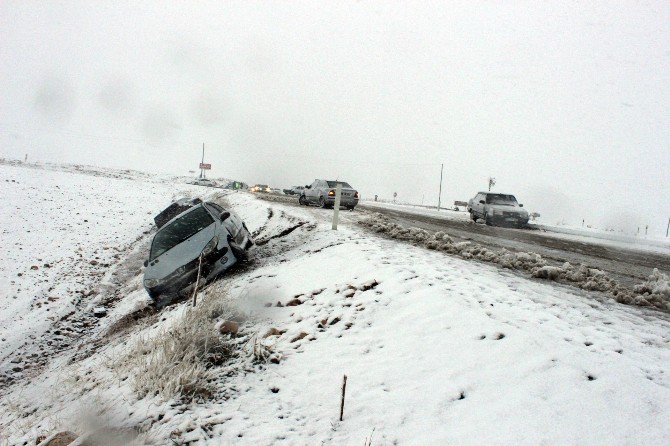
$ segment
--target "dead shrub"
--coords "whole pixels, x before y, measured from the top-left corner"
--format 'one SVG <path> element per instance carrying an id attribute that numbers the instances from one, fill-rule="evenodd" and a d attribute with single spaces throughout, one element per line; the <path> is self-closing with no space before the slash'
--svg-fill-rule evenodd
<path id="1" fill-rule="evenodd" d="M 177 397 L 188 401 L 210 397 L 215 389 L 213 382 L 215 377 L 214 368 L 222 365 L 234 355 L 238 344 L 229 335 L 221 335 L 216 328 L 216 320 L 221 319 L 232 319 L 236 317 L 234 309 L 221 297 L 210 296 L 199 302 L 196 307 L 186 306 L 180 319 L 170 327 L 157 333 L 139 340 L 122 363 L 135 378 L 134 387 L 140 398 L 149 395 L 160 395 L 167 399 Z"/>

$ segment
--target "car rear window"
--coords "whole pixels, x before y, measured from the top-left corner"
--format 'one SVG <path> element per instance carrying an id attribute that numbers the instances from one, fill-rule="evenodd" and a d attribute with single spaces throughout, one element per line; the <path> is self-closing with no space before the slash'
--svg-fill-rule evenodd
<path id="1" fill-rule="evenodd" d="M 214 222 L 213 218 L 202 205 L 200 205 L 181 217 L 175 220 L 171 223 L 160 230 L 155 236 L 152 244 L 150 257 L 151 261 L 210 225 Z"/>
<path id="2" fill-rule="evenodd" d="M 337 185 L 338 183 L 342 185 L 343 188 L 352 188 L 348 183 L 340 181 L 326 181 L 328 186 L 329 187 L 333 188 L 337 187 Z"/>

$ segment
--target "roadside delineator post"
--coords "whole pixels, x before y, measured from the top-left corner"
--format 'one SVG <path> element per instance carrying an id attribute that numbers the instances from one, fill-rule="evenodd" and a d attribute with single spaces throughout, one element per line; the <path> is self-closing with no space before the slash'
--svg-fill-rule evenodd
<path id="1" fill-rule="evenodd" d="M 343 381 L 341 393 L 340 415 L 340 421 L 343 421 L 344 408 L 345 398 L 346 389 L 347 377 L 345 374 L 343 377 Z"/>
<path id="2" fill-rule="evenodd" d="M 341 183 L 337 183 L 335 194 L 334 211 L 332 225 L 332 230 L 337 230 L 338 221 L 339 215 L 339 210 L 341 198 L 341 193 L 342 187 Z"/>

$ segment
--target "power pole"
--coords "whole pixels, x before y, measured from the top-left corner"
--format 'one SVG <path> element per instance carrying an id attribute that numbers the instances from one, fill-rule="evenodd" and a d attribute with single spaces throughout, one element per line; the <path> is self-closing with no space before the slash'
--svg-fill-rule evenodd
<path id="1" fill-rule="evenodd" d="M 202 164 L 204 164 L 204 159 L 205 143 L 203 142 L 202 154 L 201 167 L 201 172 L 200 177 L 201 179 L 204 178 L 204 169 L 202 168 Z"/>
<path id="2" fill-rule="evenodd" d="M 670 217 L 668 220 L 668 225 L 666 229 L 666 238 L 667 238 L 670 232 Z"/>
<path id="3" fill-rule="evenodd" d="M 442 188 L 443 170 L 443 163 L 441 164 L 440 181 L 439 191 L 438 202 L 437 211 L 439 212 L 441 204 L 441 192 Z"/>

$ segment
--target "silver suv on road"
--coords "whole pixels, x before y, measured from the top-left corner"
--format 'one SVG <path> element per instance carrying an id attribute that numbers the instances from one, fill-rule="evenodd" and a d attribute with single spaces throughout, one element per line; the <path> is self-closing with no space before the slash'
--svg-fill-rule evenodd
<path id="1" fill-rule="evenodd" d="M 299 198 L 299 203 L 302 205 L 316 204 L 324 208 L 333 208 L 335 200 L 335 191 L 338 184 L 342 186 L 340 205 L 348 209 L 353 210 L 358 203 L 359 199 L 359 195 L 357 191 L 352 188 L 348 183 L 341 181 L 335 181 L 321 180 L 317 179 L 310 185 L 306 186 Z"/>
<path id="2" fill-rule="evenodd" d="M 480 217 L 488 226 L 497 225 L 512 225 L 518 227 L 523 227 L 527 225 L 529 218 L 529 213 L 524 209 L 522 204 L 519 204 L 514 196 L 509 194 L 486 192 L 479 192 L 476 196 L 469 200 L 468 205 L 468 209 L 471 219 L 476 222 Z"/>

